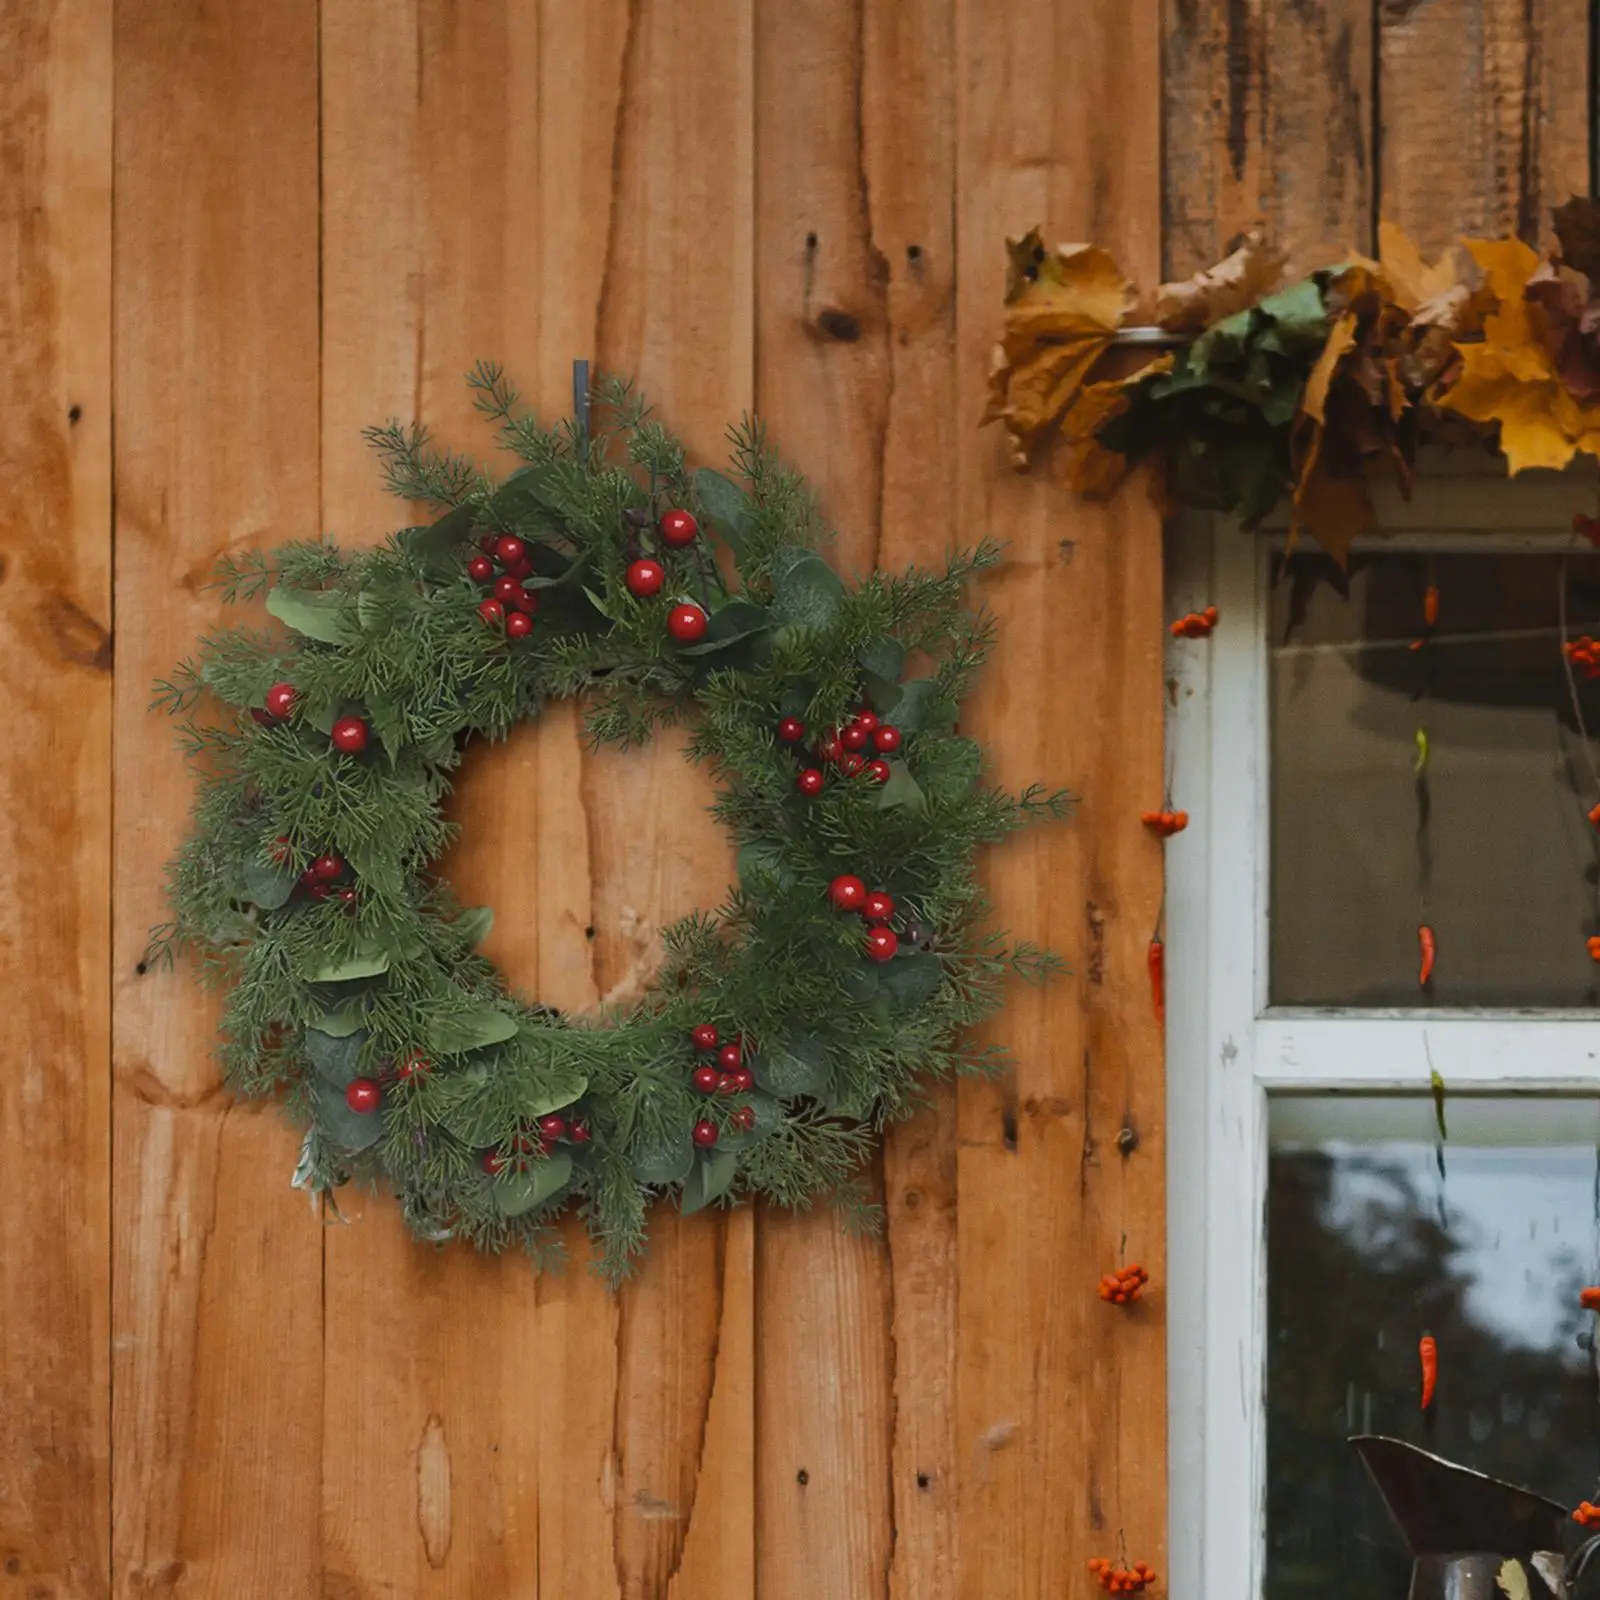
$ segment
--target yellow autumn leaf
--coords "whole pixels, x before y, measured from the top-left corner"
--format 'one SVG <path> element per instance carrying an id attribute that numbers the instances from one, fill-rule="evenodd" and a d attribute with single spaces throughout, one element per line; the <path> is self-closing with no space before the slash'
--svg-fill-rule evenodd
<path id="1" fill-rule="evenodd" d="M 1029 450 L 1040 436 L 1067 413 L 1094 364 L 1106 350 L 1131 300 L 1132 288 L 1109 253 L 1095 246 L 1076 244 L 1046 250 L 1037 229 L 1018 240 L 1008 240 L 1007 305 L 1000 339 L 995 347 L 989 377 L 989 397 L 982 422 L 1003 421 L 1010 437 L 1016 464 L 1025 467 Z"/>
<path id="2" fill-rule="evenodd" d="M 1463 363 L 1460 375 L 1436 403 L 1475 422 L 1500 424 L 1500 446 L 1512 474 L 1536 468 L 1561 469 L 1580 451 L 1600 455 L 1600 401 L 1578 402 L 1563 383 L 1524 298 L 1528 283 L 1542 264 L 1534 249 L 1518 240 L 1466 240 L 1467 247 L 1484 272 L 1495 306 L 1483 319 L 1483 342 L 1455 345 Z"/>
<path id="3" fill-rule="evenodd" d="M 1378 232 L 1381 269 L 1387 281 L 1394 301 L 1410 313 L 1447 295 L 1460 284 L 1460 276 L 1452 252 L 1447 252 L 1431 267 L 1425 262 L 1417 245 L 1397 223 L 1381 220 Z"/>
<path id="4" fill-rule="evenodd" d="M 1334 322 L 1323 350 L 1309 375 L 1300 403 L 1301 416 L 1313 418 L 1319 424 L 1323 421 L 1328 391 L 1339 364 L 1354 346 L 1357 334 L 1358 318 L 1355 312 L 1346 310 Z"/>

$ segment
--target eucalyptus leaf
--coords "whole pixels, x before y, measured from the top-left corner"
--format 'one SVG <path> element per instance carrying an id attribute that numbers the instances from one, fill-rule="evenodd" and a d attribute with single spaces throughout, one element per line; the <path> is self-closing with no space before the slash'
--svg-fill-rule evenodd
<path id="1" fill-rule="evenodd" d="M 431 576 L 442 578 L 455 576 L 459 572 L 463 547 L 472 536 L 476 519 L 476 508 L 469 503 L 452 508 L 429 525 L 405 530 L 399 541 L 405 551 L 420 561 Z"/>
<path id="2" fill-rule="evenodd" d="M 339 1039 L 347 1037 L 363 1027 L 365 1022 L 364 1012 L 358 1007 L 349 1007 L 324 1012 L 312 1026 L 317 1032 Z"/>
<path id="3" fill-rule="evenodd" d="M 812 1033 L 797 1030 L 788 1033 L 752 1058 L 752 1070 L 756 1083 L 769 1093 L 782 1098 L 819 1093 L 829 1076 L 827 1044 Z"/>
<path id="4" fill-rule="evenodd" d="M 636 1147 L 632 1153 L 631 1170 L 636 1181 L 646 1184 L 663 1185 L 679 1182 L 687 1176 L 695 1161 L 695 1147 L 686 1132 L 680 1137 L 670 1137 L 660 1142 Z"/>
<path id="5" fill-rule="evenodd" d="M 607 602 L 590 587 L 583 585 L 582 592 L 596 611 L 610 620 L 615 621 L 616 619 Z"/>
<path id="6" fill-rule="evenodd" d="M 741 641 L 766 631 L 771 625 L 769 615 L 764 608 L 742 599 L 733 599 L 710 614 L 706 633 L 700 641 L 679 648 L 677 653 L 686 657 L 706 656 L 726 650 Z"/>
<path id="7" fill-rule="evenodd" d="M 782 1102 L 771 1094 L 756 1088 L 745 1095 L 744 1100 L 754 1114 L 754 1123 L 749 1129 L 731 1128 L 723 1134 L 719 1146 L 736 1150 L 757 1142 L 776 1132 L 784 1123 L 786 1115 Z"/>
<path id="8" fill-rule="evenodd" d="M 844 582 L 824 560 L 807 553 L 775 581 L 772 620 L 779 625 L 815 629 L 825 627 L 835 618 L 845 592 Z"/>
<path id="9" fill-rule="evenodd" d="M 750 497 L 743 489 L 723 474 L 711 468 L 700 468 L 694 476 L 695 493 L 702 509 L 737 558 L 752 527 L 754 507 Z"/>
<path id="10" fill-rule="evenodd" d="M 933 952 L 922 951 L 900 954 L 878 968 L 881 990 L 891 997 L 897 1009 L 907 1010 L 927 1000 L 936 992 L 943 978 L 943 967 L 940 958 Z"/>
<path id="11" fill-rule="evenodd" d="M 342 1089 L 353 1079 L 360 1075 L 358 1063 L 368 1035 L 360 1028 L 340 1036 L 331 1035 L 317 1028 L 307 1028 L 304 1041 L 305 1051 L 313 1066 L 321 1076 Z"/>
<path id="12" fill-rule="evenodd" d="M 904 668 L 907 653 L 904 646 L 897 640 L 887 635 L 874 640 L 860 651 L 857 659 L 863 670 L 882 680 L 886 680 L 896 684 Z"/>
<path id="13" fill-rule="evenodd" d="M 324 961 L 306 974 L 310 982 L 333 983 L 377 976 L 389 971 L 389 955 L 380 950 L 369 950 L 356 953 L 343 958 Z"/>
<path id="14" fill-rule="evenodd" d="M 759 892 L 764 889 L 775 888 L 783 891 L 792 887 L 795 880 L 793 871 L 785 862 L 783 849 L 776 841 L 763 839 L 746 842 L 739 847 L 737 858 L 737 872 L 741 886 L 748 892 Z"/>
<path id="15" fill-rule="evenodd" d="M 891 763 L 889 779 L 882 785 L 878 801 L 879 809 L 903 808 L 914 813 L 920 813 L 926 809 L 926 798 L 904 760 Z"/>
<path id="16" fill-rule="evenodd" d="M 701 1154 L 684 1180 L 680 1200 L 680 1213 L 686 1215 L 697 1212 L 721 1197 L 729 1190 L 737 1170 L 738 1158 L 733 1149 L 714 1148 Z"/>
<path id="17" fill-rule="evenodd" d="M 269 591 L 265 603 L 268 612 L 297 632 L 325 643 L 338 644 L 344 641 L 346 634 L 343 620 L 349 609 L 348 597 L 338 592 L 294 590 L 278 586 Z"/>
<path id="18" fill-rule="evenodd" d="M 454 1055 L 504 1042 L 515 1036 L 518 1031 L 517 1018 L 506 1012 L 487 1005 L 472 1010 L 445 1013 L 435 1017 L 427 1025 L 426 1034 L 429 1047 L 439 1055 Z"/>
<path id="19" fill-rule="evenodd" d="M 956 703 L 942 691 L 934 678 L 919 678 L 904 684 L 888 718 L 904 734 L 925 731 L 938 731 L 953 728 L 957 715 Z"/>
<path id="20" fill-rule="evenodd" d="M 528 1084 L 517 1096 L 518 1111 L 525 1117 L 531 1119 L 566 1108 L 579 1099 L 588 1088 L 588 1076 L 579 1068 L 566 1064 L 552 1064 L 541 1070 L 536 1081 Z"/>
<path id="21" fill-rule="evenodd" d="M 491 933 L 494 917 L 493 908 L 487 905 L 465 909 L 452 924 L 454 930 L 473 945 L 479 944 Z"/>
<path id="22" fill-rule="evenodd" d="M 351 1109 L 346 1099 L 344 1088 L 320 1076 L 316 1083 L 316 1119 L 319 1126 L 343 1149 L 353 1151 L 368 1148 L 383 1136 L 383 1119 L 381 1112 L 358 1113 Z"/>
<path id="23" fill-rule="evenodd" d="M 975 741 L 965 738 L 948 738 L 937 741 L 919 755 L 916 777 L 927 796 L 939 798 L 958 798 L 971 790 L 980 777 L 982 768 L 982 750 Z"/>
<path id="24" fill-rule="evenodd" d="M 288 900 L 294 889 L 297 876 L 286 867 L 253 859 L 245 863 L 244 882 L 248 898 L 264 911 L 280 909 Z"/>
<path id="25" fill-rule="evenodd" d="M 571 1177 L 573 1164 L 570 1153 L 558 1150 L 529 1164 L 525 1170 L 507 1170 L 492 1183 L 492 1191 L 496 1206 L 503 1216 L 512 1217 L 523 1215 L 552 1197 L 566 1186 Z"/>

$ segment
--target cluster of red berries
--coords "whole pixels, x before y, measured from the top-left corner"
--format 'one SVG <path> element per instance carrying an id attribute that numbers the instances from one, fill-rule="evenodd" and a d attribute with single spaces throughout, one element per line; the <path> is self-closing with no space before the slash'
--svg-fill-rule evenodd
<path id="1" fill-rule="evenodd" d="M 1141 814 L 1141 823 L 1161 838 L 1167 838 L 1186 829 L 1189 819 L 1187 811 L 1162 808 L 1158 811 L 1146 811 Z"/>
<path id="2" fill-rule="evenodd" d="M 667 573 L 662 563 L 650 557 L 642 556 L 630 562 L 624 574 L 625 585 L 636 598 L 649 598 L 659 594 L 666 582 Z M 704 637 L 708 626 L 708 615 L 702 607 L 692 602 L 684 602 L 672 607 L 667 616 L 667 629 L 673 640 L 682 643 L 692 643 Z M 663 513 L 657 524 L 658 535 L 665 546 L 680 549 L 692 544 L 698 533 L 698 522 L 691 512 L 681 508 L 672 508 Z"/>
<path id="3" fill-rule="evenodd" d="M 518 1171 L 526 1170 L 530 1156 L 547 1156 L 555 1144 L 564 1139 L 580 1145 L 590 1141 L 591 1133 L 586 1123 L 579 1120 L 570 1121 L 559 1113 L 549 1113 L 536 1120 L 537 1138 L 527 1134 L 517 1136 L 510 1145 L 509 1154 L 502 1150 L 489 1150 L 479 1159 L 483 1171 L 492 1177 L 497 1177 L 510 1166 Z"/>
<path id="4" fill-rule="evenodd" d="M 491 585 L 491 593 L 478 606 L 479 616 L 487 625 L 503 629 L 509 638 L 526 637 L 533 631 L 533 616 L 537 609 L 537 594 L 524 589 L 524 581 L 533 575 L 533 565 L 524 541 L 513 535 L 488 534 L 479 542 L 482 553 L 468 560 L 467 572 L 475 582 Z"/>
<path id="5" fill-rule="evenodd" d="M 1219 615 L 1216 606 L 1207 606 L 1202 612 L 1190 612 L 1170 624 L 1170 632 L 1174 638 L 1209 638 L 1217 623 Z"/>
<path id="6" fill-rule="evenodd" d="M 1098 1288 L 1099 1298 L 1109 1303 L 1121 1305 L 1137 1300 L 1149 1277 L 1148 1271 L 1136 1262 L 1100 1277 Z"/>
<path id="7" fill-rule="evenodd" d="M 852 874 L 844 874 L 834 878 L 829 885 L 828 894 L 833 905 L 839 910 L 858 912 L 868 924 L 864 951 L 870 960 L 885 962 L 894 957 L 899 947 L 899 936 L 886 925 L 895 914 L 896 906 L 891 896 L 881 891 L 869 891 L 861 878 Z"/>
<path id="8" fill-rule="evenodd" d="M 1132 1595 L 1141 1593 L 1158 1579 L 1155 1570 L 1143 1561 L 1136 1562 L 1131 1570 L 1113 1565 L 1108 1559 L 1096 1557 L 1089 1560 L 1088 1569 L 1095 1574 L 1102 1590 L 1112 1595 Z"/>
<path id="9" fill-rule="evenodd" d="M 280 682 L 267 689 L 262 708 L 251 708 L 252 717 L 260 724 L 269 725 L 285 722 L 290 716 L 298 700 L 298 692 L 292 683 Z M 330 739 L 335 748 L 344 753 L 357 754 L 366 748 L 368 741 L 368 726 L 361 717 L 347 716 L 334 721 L 330 730 Z"/>
<path id="10" fill-rule="evenodd" d="M 691 1084 L 702 1095 L 730 1095 L 748 1092 L 754 1087 L 753 1072 L 745 1062 L 745 1041 L 740 1035 L 724 1045 L 715 1026 L 703 1023 L 691 1029 L 691 1041 L 702 1059 L 691 1074 Z M 719 1136 L 718 1126 L 708 1119 L 701 1119 L 693 1126 L 692 1137 L 695 1144 L 704 1148 L 715 1146 Z M 734 1109 L 730 1120 L 740 1131 L 749 1131 L 755 1124 L 755 1109 L 747 1104 Z"/>
<path id="11" fill-rule="evenodd" d="M 811 754 L 817 765 L 803 768 L 796 780 L 798 790 L 809 797 L 820 794 L 825 785 L 824 765 L 833 765 L 846 777 L 864 775 L 878 783 L 886 783 L 892 772 L 887 757 L 900 749 L 902 738 L 900 730 L 892 724 L 882 723 L 875 712 L 864 707 L 855 712 L 843 729 L 830 730 L 821 737 Z M 777 725 L 778 739 L 791 747 L 800 747 L 806 736 L 805 724 L 794 716 L 785 716 Z"/>
<path id="12" fill-rule="evenodd" d="M 351 1110 L 363 1114 L 375 1113 L 381 1106 L 383 1090 L 381 1079 L 358 1077 L 346 1086 L 346 1101 Z M 391 1071 L 383 1077 L 407 1081 L 426 1075 L 433 1070 L 433 1061 L 422 1052 L 413 1050 L 397 1060 Z"/>
<path id="13" fill-rule="evenodd" d="M 346 863 L 338 856 L 330 852 L 319 855 L 300 875 L 297 885 L 312 901 L 322 901 L 334 896 L 346 906 L 353 906 L 358 899 L 357 890 L 352 884 L 338 882 L 346 874 Z M 279 862 L 287 862 L 292 846 L 288 836 L 279 836 L 274 843 L 272 854 Z"/>
<path id="14" fill-rule="evenodd" d="M 1564 652 L 1569 662 L 1582 669 L 1586 678 L 1592 680 L 1600 676 L 1600 642 L 1585 633 L 1577 639 L 1564 644 Z"/>
<path id="15" fill-rule="evenodd" d="M 1572 1520 L 1585 1528 L 1600 1526 L 1600 1507 L 1585 1499 L 1572 1511 Z"/>

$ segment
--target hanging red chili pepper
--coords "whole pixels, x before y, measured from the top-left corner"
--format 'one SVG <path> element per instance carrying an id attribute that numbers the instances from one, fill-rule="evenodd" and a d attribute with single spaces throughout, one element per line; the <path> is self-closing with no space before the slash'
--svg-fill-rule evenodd
<path id="1" fill-rule="evenodd" d="M 1434 971 L 1436 952 L 1436 942 L 1434 932 L 1428 924 L 1422 924 L 1418 930 L 1420 955 L 1419 974 L 1418 979 L 1419 987 L 1426 988 L 1430 982 Z"/>
<path id="2" fill-rule="evenodd" d="M 1436 1339 L 1430 1334 L 1424 1334 L 1419 1341 L 1419 1353 L 1421 1373 L 1421 1410 L 1426 1411 L 1433 1405 L 1438 1375 L 1438 1355 Z"/>
<path id="3" fill-rule="evenodd" d="M 1430 627 L 1436 625 L 1439 616 L 1440 600 L 1439 590 L 1436 585 L 1430 584 L 1425 589 L 1423 601 L 1423 613 L 1426 624 Z"/>
<path id="4" fill-rule="evenodd" d="M 1153 1012 L 1158 1024 L 1164 1026 L 1165 1010 L 1164 942 L 1157 934 L 1151 938 L 1147 953 L 1147 965 L 1151 991 Z"/>

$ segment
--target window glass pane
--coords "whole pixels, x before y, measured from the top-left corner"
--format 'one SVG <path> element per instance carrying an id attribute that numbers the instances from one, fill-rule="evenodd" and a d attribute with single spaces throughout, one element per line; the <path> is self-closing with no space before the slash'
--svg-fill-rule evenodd
<path id="1" fill-rule="evenodd" d="M 1596 932 L 1596 829 L 1585 816 L 1600 794 L 1591 763 L 1600 746 L 1582 739 L 1561 654 L 1559 616 L 1564 573 L 1569 638 L 1600 633 L 1600 560 L 1593 555 L 1379 552 L 1353 555 L 1348 577 L 1320 553 L 1298 552 L 1278 564 L 1270 614 L 1271 772 L 1271 1001 L 1280 1005 L 1397 1005 L 1594 1006 L 1600 991 L 1585 939 Z M 1575 672 L 1584 728 L 1600 731 L 1600 682 Z M 1419 926 L 1433 929 L 1438 954 L 1430 987 L 1420 988 Z M 1437 625 L 1425 625 L 1425 593 L 1438 591 Z"/>
<path id="2" fill-rule="evenodd" d="M 1451 1099 L 1443 1110 L 1449 1137 L 1441 1142 L 1432 1102 L 1410 1098 L 1290 1099 L 1273 1101 L 1267 1211 L 1267 1600 L 1405 1600 L 1411 1568 L 1405 1546 L 1347 1438 L 1368 1432 L 1402 1439 L 1465 1466 L 1542 1493 L 1568 1507 L 1594 1495 L 1600 1466 L 1600 1420 L 1592 1314 L 1580 1309 L 1579 1289 L 1599 1281 L 1600 1101 Z M 1421 1412 L 1419 1340 L 1426 1332 L 1438 1342 L 1438 1379 L 1434 1406 Z"/>

